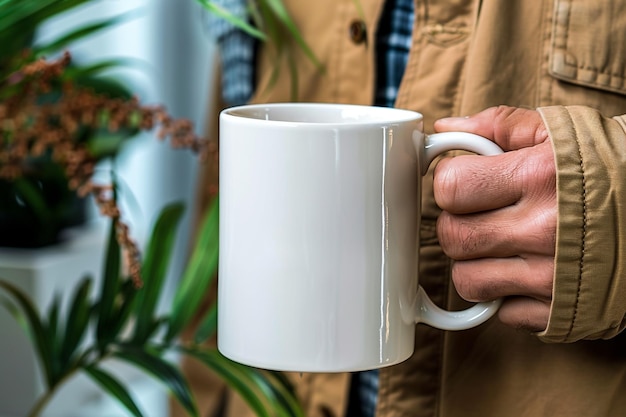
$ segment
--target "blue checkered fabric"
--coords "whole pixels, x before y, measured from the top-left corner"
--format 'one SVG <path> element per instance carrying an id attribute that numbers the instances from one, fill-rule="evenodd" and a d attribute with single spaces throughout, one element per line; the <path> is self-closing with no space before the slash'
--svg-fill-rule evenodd
<path id="1" fill-rule="evenodd" d="M 412 32 L 414 16 L 414 0 L 386 0 L 383 12 L 376 35 L 377 67 L 377 80 L 374 103 L 380 106 L 393 107 L 397 96 L 400 83 L 404 73 L 412 40 Z"/>
<path id="2" fill-rule="evenodd" d="M 350 390 L 348 404 L 348 408 L 346 412 L 346 417 L 374 417 L 378 395 L 379 381 L 379 375 L 378 370 L 372 370 L 370 371 L 357 372 L 352 374 Z"/>
<path id="3" fill-rule="evenodd" d="M 254 55 L 256 40 L 230 23 L 212 13 L 206 12 L 205 17 L 206 27 L 209 37 L 216 42 L 219 49 L 222 69 L 221 80 L 221 92 L 224 102 L 229 106 L 245 104 L 253 94 L 254 84 Z M 248 15 L 247 0 L 213 0 L 212 3 L 226 10 L 239 19 L 246 20 Z"/>

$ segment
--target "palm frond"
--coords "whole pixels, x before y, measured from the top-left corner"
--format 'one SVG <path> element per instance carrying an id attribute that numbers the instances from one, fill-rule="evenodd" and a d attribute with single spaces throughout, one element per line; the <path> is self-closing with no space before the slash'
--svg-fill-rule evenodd
<path id="1" fill-rule="evenodd" d="M 175 203 L 162 210 L 153 229 L 152 236 L 149 242 L 142 269 L 144 288 L 140 293 L 136 302 L 136 324 L 133 339 L 138 342 L 145 342 L 151 335 L 156 317 L 156 308 L 166 279 L 176 235 L 177 227 L 184 211 L 184 206 L 179 203 Z"/>
<path id="2" fill-rule="evenodd" d="M 185 269 L 180 283 L 174 296 L 173 304 L 170 312 L 168 333 L 165 340 L 173 340 L 193 318 L 197 312 L 202 301 L 205 297 L 211 283 L 217 271 L 217 267 L 219 247 L 219 198 L 215 198 L 211 203 L 203 219 L 198 235 L 198 239 Z"/>
<path id="3" fill-rule="evenodd" d="M 28 294 L 18 287 L 6 281 L 0 281 L 0 288 L 10 295 L 14 302 L 21 310 L 24 315 L 24 321 L 27 325 L 28 334 L 33 342 L 36 351 L 44 371 L 44 376 L 48 387 L 53 386 L 52 355 L 51 349 L 52 343 L 48 338 L 43 321 L 37 308 L 29 297 Z"/>
<path id="4" fill-rule="evenodd" d="M 100 386 L 103 390 L 107 392 L 121 404 L 135 417 L 143 417 L 142 413 L 131 396 L 126 388 L 113 376 L 108 372 L 95 366 L 89 366 L 84 368 L 87 375 Z"/>
<path id="5" fill-rule="evenodd" d="M 164 359 L 154 354 L 147 350 L 134 347 L 122 347 L 122 349 L 114 353 L 115 357 L 140 368 L 153 376 L 164 384 L 188 413 L 193 417 L 198 417 L 198 411 L 191 391 L 184 377 L 178 369 Z"/>

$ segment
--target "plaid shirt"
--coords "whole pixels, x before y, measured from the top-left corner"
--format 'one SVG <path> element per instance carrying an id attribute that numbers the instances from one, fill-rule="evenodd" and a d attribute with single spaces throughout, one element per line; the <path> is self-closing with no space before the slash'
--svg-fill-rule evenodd
<path id="1" fill-rule="evenodd" d="M 377 61 L 377 72 L 378 76 L 374 100 L 374 105 L 393 107 L 405 66 L 411 44 L 411 37 L 414 13 L 413 8 L 413 0 L 387 0 L 376 36 L 376 44 L 377 52 L 380 57 Z M 254 88 L 254 62 L 255 40 L 222 19 L 207 12 L 206 17 L 209 36 L 218 43 L 223 70 L 228 67 L 228 71 L 224 70 L 222 76 L 222 95 L 227 105 L 237 105 L 246 103 L 252 95 Z M 214 2 L 241 19 L 246 17 L 246 0 L 215 0 Z"/>
<path id="2" fill-rule="evenodd" d="M 221 80 L 222 97 L 227 105 L 231 106 L 245 104 L 252 95 L 254 87 L 254 60 L 256 40 L 231 24 L 223 19 L 209 12 L 205 13 L 208 36 L 217 43 L 219 49 L 222 69 Z M 242 20 L 247 19 L 247 0 L 214 0 L 213 3 L 227 10 L 236 17 Z"/>
<path id="3" fill-rule="evenodd" d="M 410 48 L 414 14 L 413 0 L 386 0 L 384 9 L 376 35 L 377 67 L 377 79 L 374 102 L 378 106 L 393 107 L 405 68 Z M 207 14 L 209 33 L 218 43 L 222 60 L 222 67 L 229 69 L 222 72 L 222 95 L 227 105 L 237 105 L 246 103 L 252 95 L 254 87 L 254 40 L 223 20 Z M 353 374 L 347 417 L 374 417 L 378 390 L 378 370 L 363 372 Z M 214 1 L 239 17 L 245 17 L 245 0 L 220 0 Z"/>
<path id="4" fill-rule="evenodd" d="M 414 14 L 414 7 L 413 0 L 387 0 L 385 5 L 376 36 L 376 48 L 378 56 L 377 63 L 377 80 L 374 105 L 390 107 L 394 106 L 400 83 L 404 73 L 412 40 L 412 33 Z"/>

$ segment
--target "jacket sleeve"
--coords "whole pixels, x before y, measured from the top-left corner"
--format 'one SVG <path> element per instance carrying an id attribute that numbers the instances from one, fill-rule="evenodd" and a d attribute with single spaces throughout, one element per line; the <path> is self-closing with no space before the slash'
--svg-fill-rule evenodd
<path id="1" fill-rule="evenodd" d="M 539 334 L 539 338 L 547 342 L 572 342 L 583 339 L 606 339 L 616 336 L 626 325 L 626 115 L 612 118 L 605 117 L 595 110 L 580 106 L 552 106 L 539 109 L 550 135 L 554 147 L 557 177 L 558 220 L 553 298 L 549 322 L 545 331 Z"/>

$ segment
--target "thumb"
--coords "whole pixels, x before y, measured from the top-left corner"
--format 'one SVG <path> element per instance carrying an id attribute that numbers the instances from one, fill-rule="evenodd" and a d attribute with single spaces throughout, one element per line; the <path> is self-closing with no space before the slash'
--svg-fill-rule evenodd
<path id="1" fill-rule="evenodd" d="M 437 120 L 434 125 L 435 131 L 439 132 L 454 131 L 463 131 L 473 133 L 487 138 L 495 142 L 505 151 L 509 151 L 532 146 L 545 142 L 549 137 L 541 116 L 538 111 L 506 106 L 499 106 L 490 108 L 469 117 L 453 117 Z"/>

